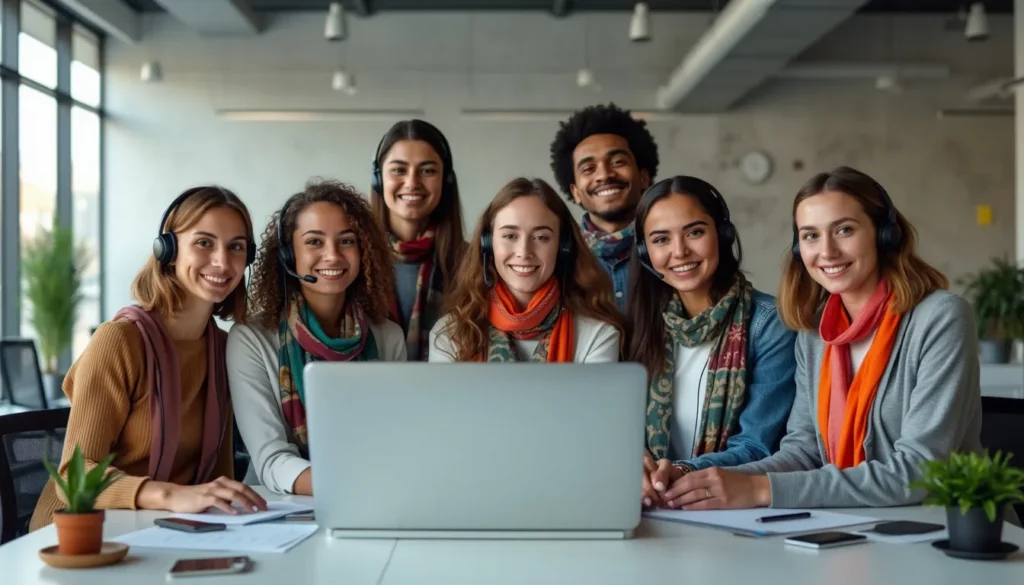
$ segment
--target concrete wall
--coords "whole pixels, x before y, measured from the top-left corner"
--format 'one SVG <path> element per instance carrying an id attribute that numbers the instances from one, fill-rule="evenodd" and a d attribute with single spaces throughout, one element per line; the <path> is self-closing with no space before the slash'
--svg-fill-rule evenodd
<path id="1" fill-rule="evenodd" d="M 602 13 L 561 20 L 538 14 L 454 13 L 388 14 L 349 21 L 349 39 L 334 45 L 322 40 L 322 13 L 273 15 L 267 31 L 259 37 L 201 38 L 165 16 L 147 17 L 147 41 L 134 47 L 112 41 L 108 49 L 106 173 L 105 318 L 130 301 L 128 285 L 147 254 L 164 206 L 183 189 L 199 182 L 216 182 L 236 190 L 248 203 L 258 225 L 311 176 L 334 176 L 367 190 L 373 151 L 382 133 L 399 115 L 301 122 L 237 121 L 216 116 L 222 109 L 391 109 L 419 111 L 449 134 L 462 191 L 468 233 L 486 203 L 508 179 L 523 174 L 551 179 L 547 152 L 558 122 L 581 105 L 611 101 L 636 110 L 654 109 L 655 89 L 709 25 L 706 13 L 658 15 L 651 44 L 631 45 L 626 38 L 627 15 Z M 1013 72 L 1013 19 L 992 17 L 992 40 L 968 44 L 959 33 L 944 30 L 942 16 L 856 17 L 848 21 L 801 58 L 814 61 L 898 60 L 949 64 L 953 74 L 944 80 L 905 80 L 902 95 L 876 91 L 873 80 L 839 81 L 772 80 L 734 111 L 723 115 L 660 116 L 649 123 L 661 150 L 660 174 L 697 173 L 717 185 L 728 199 L 745 247 L 745 267 L 759 288 L 775 291 L 782 257 L 790 238 L 790 208 L 793 194 L 813 172 L 848 163 L 877 176 L 920 232 L 924 256 L 954 277 L 973 270 L 993 256 L 1012 253 L 1015 227 L 1012 118 L 977 117 L 937 119 L 936 109 L 964 105 L 964 92 L 972 83 Z M 762 185 L 746 185 L 736 167 L 738 157 L 754 148 L 767 151 L 776 164 L 773 176 Z M 339 65 L 356 74 L 359 94 L 349 97 L 330 90 L 330 74 Z M 596 92 L 575 87 L 575 71 L 586 64 L 593 68 L 604 89 Z M 148 59 L 159 59 L 166 77 L 162 84 L 140 82 L 139 66 Z M 546 109 L 555 114 L 479 115 L 467 110 Z M 982 228 L 975 221 L 976 205 L 992 205 L 995 222 Z"/>

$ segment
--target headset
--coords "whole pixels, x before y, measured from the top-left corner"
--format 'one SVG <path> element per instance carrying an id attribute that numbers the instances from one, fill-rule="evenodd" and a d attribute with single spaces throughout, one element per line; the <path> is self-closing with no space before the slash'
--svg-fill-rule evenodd
<path id="1" fill-rule="evenodd" d="M 648 209 L 656 201 L 674 192 L 681 193 L 690 193 L 696 195 L 710 195 L 712 200 L 717 202 L 720 208 L 722 219 L 715 222 L 719 243 L 719 249 L 731 249 L 737 238 L 737 232 L 730 218 L 730 212 L 724 197 L 709 183 L 696 177 L 680 175 L 661 180 L 647 189 L 641 198 L 638 207 L 644 206 Z M 634 232 L 638 259 L 641 265 L 660 279 L 664 279 L 664 275 L 653 268 L 638 216 L 634 221 Z M 710 213 L 714 219 L 715 214 Z"/>
<path id="2" fill-rule="evenodd" d="M 278 242 L 278 258 L 281 265 L 288 274 L 298 279 L 311 284 L 317 282 L 318 278 L 313 274 L 300 275 L 295 272 L 295 260 L 290 241 L 290 235 L 286 239 L 286 232 L 283 225 L 283 220 L 289 207 L 303 193 L 297 193 L 286 200 L 278 215 L 276 223 L 276 231 Z"/>
<path id="3" fill-rule="evenodd" d="M 423 125 L 435 133 L 442 145 L 442 152 L 439 153 L 442 161 L 443 171 L 442 191 L 441 196 L 442 200 L 447 200 L 450 196 L 456 182 L 456 178 L 450 146 L 445 136 L 437 127 L 426 121 L 417 119 L 412 121 Z M 385 141 L 391 133 L 390 131 L 383 135 L 378 145 L 372 163 L 371 190 L 384 197 L 382 172 L 380 165 L 381 149 Z"/>
<path id="4" fill-rule="evenodd" d="M 153 243 L 153 254 L 162 267 L 166 267 L 176 259 L 178 249 L 176 233 L 164 230 L 169 217 L 186 199 L 201 191 L 209 189 L 216 190 L 226 197 L 230 194 L 220 187 L 210 186 L 201 186 L 188 189 L 176 198 L 165 211 L 160 221 L 159 232 Z M 256 250 L 255 240 L 250 236 L 251 229 L 247 225 L 246 248 L 246 267 L 250 266 L 255 260 Z M 238 199 L 233 194 L 231 198 Z"/>
<path id="5" fill-rule="evenodd" d="M 896 252 L 902 244 L 903 234 L 902 229 L 897 220 L 896 209 L 888 193 L 877 181 L 873 183 L 880 196 L 885 210 L 885 218 L 880 222 L 873 218 L 876 229 L 876 245 L 879 253 Z M 792 252 L 795 259 L 801 260 L 797 226 L 794 220 L 793 229 L 793 235 Z"/>
<path id="6" fill-rule="evenodd" d="M 556 273 L 565 276 L 572 265 L 572 259 L 575 251 L 575 247 L 571 231 L 571 226 L 561 224 L 560 229 L 559 247 L 556 259 Z M 480 242 L 484 281 L 485 285 L 489 290 L 495 285 L 487 270 L 493 256 L 493 236 L 489 227 L 481 235 Z"/>

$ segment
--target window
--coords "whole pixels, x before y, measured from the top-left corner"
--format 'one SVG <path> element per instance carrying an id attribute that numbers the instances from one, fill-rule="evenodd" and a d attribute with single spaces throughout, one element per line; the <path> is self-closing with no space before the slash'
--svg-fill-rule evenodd
<path id="1" fill-rule="evenodd" d="M 26 244 L 36 236 L 40 228 L 49 228 L 52 224 L 56 208 L 57 184 L 57 114 L 55 98 L 22 84 L 19 90 L 20 110 L 19 114 L 20 182 L 20 213 L 19 222 L 22 251 L 26 249 Z M 31 308 L 23 291 L 21 307 L 21 336 L 34 337 L 35 331 L 31 324 Z"/>
<path id="2" fill-rule="evenodd" d="M 57 82 L 56 22 L 53 13 L 34 3 L 23 2 L 21 14 L 22 29 L 18 36 L 19 46 L 19 62 L 18 69 L 20 74 L 49 88 L 56 88 Z"/>
<path id="3" fill-rule="evenodd" d="M 72 42 L 71 85 L 71 93 L 74 100 L 96 107 L 100 107 L 100 93 L 101 81 L 99 59 L 99 43 L 95 36 L 80 27 L 75 27 Z"/>
<path id="4" fill-rule="evenodd" d="M 100 119 L 97 114 L 79 107 L 73 107 L 71 120 L 72 154 L 73 228 L 76 242 L 84 244 L 89 258 L 82 275 L 82 297 L 73 336 L 73 357 L 77 358 L 87 345 L 91 329 L 99 325 L 101 317 L 100 296 L 100 249 L 99 245 L 100 217 L 99 199 L 100 181 L 100 162 L 99 158 L 100 142 Z"/>

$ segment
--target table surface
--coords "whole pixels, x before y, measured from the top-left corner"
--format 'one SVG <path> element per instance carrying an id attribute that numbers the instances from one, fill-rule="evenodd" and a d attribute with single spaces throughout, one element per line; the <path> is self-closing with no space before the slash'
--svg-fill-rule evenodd
<path id="1" fill-rule="evenodd" d="M 755 581 L 760 585 L 786 585 L 939 584 L 976 583 L 1018 585 L 1024 581 L 1024 551 L 997 563 L 950 559 L 927 543 L 899 544 L 868 543 L 821 551 L 785 546 L 781 537 L 756 538 L 737 536 L 723 530 L 645 519 L 633 539 L 616 541 L 362 540 L 331 539 L 323 529 L 285 554 L 253 554 L 253 571 L 243 575 L 191 578 L 182 583 L 322 584 L 490 584 L 585 583 L 589 585 L 681 582 L 728 583 Z M 111 585 L 164 582 L 167 571 L 178 558 L 223 556 L 218 553 L 132 548 L 123 563 L 110 567 L 80 570 L 59 570 L 45 565 L 38 556 L 39 549 L 56 544 L 56 529 L 51 525 L 0 547 L 0 581 L 6 585 L 37 584 Z M 108 510 L 104 533 L 107 538 L 151 526 L 154 519 L 168 515 L 164 512 Z M 908 519 L 944 523 L 944 512 L 938 508 L 901 508 L 841 510 L 850 513 L 884 519 Z M 1024 530 L 1007 524 L 1004 528 L 1004 540 L 1024 547 Z"/>

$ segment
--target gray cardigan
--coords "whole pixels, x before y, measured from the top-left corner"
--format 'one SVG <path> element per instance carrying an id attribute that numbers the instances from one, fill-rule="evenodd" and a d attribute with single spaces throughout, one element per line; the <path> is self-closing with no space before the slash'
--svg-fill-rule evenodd
<path id="1" fill-rule="evenodd" d="M 796 344 L 796 396 L 779 451 L 769 458 L 739 466 L 734 470 L 750 473 L 767 473 L 772 491 L 772 508 L 826 507 L 879 507 L 918 504 L 925 494 L 906 486 L 921 477 L 919 464 L 924 460 L 945 458 L 952 451 L 980 451 L 981 405 L 977 335 L 972 311 L 965 299 L 945 291 L 937 291 L 925 298 L 901 319 L 895 344 L 869 416 L 865 441 L 866 462 L 844 471 L 827 462 L 824 439 L 817 425 L 818 380 L 825 345 L 816 332 L 800 332 Z"/>

